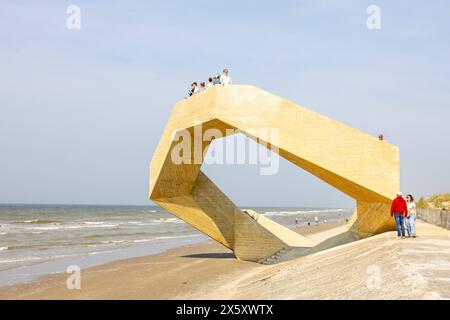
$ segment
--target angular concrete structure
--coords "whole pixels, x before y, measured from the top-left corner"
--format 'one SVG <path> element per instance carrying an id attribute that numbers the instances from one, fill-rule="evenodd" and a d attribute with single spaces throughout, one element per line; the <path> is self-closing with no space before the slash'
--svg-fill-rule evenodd
<path id="1" fill-rule="evenodd" d="M 239 259 L 264 263 L 272 263 L 324 249 L 341 243 L 395 229 L 395 225 L 389 214 L 390 201 L 399 189 L 399 152 L 397 147 L 336 121 L 252 86 L 244 85 L 216 86 L 176 104 L 151 162 L 149 198 L 168 211 L 232 250 Z M 209 136 L 206 142 L 194 132 L 201 124 L 203 133 L 210 128 L 224 136 L 228 134 L 227 129 L 233 129 L 270 148 L 281 156 L 356 200 L 356 207 L 353 217 L 347 225 L 320 239 L 308 239 L 250 210 L 240 211 L 200 169 L 204 154 L 215 136 Z M 261 135 L 259 128 L 277 128 L 279 135 L 275 138 L 269 135 Z M 178 150 L 181 141 L 190 143 L 190 152 Z M 174 160 L 174 155 L 185 160 Z"/>

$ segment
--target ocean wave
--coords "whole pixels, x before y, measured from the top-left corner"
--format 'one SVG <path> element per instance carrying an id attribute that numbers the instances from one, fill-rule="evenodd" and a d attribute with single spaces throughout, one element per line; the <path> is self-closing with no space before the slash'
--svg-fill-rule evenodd
<path id="1" fill-rule="evenodd" d="M 170 236 L 162 236 L 153 238 L 152 240 L 163 240 L 178 239 L 187 238 L 198 237 L 203 236 L 200 234 L 193 234 L 191 235 Z"/>
<path id="2" fill-rule="evenodd" d="M 147 231 L 132 232 L 132 230 L 128 229 L 123 229 L 124 232 L 115 232 L 112 234 L 106 234 L 108 235 L 102 234 L 94 234 L 86 235 L 85 238 L 88 239 L 104 238 L 105 236 L 124 237 L 130 237 L 143 235 L 147 235 L 150 233 Z"/>
<path id="3" fill-rule="evenodd" d="M 32 257 L 14 258 L 6 259 L 2 259 L 0 260 L 0 264 L 5 263 L 21 262 L 34 261 L 41 260 L 42 258 L 43 257 L 30 256 Z"/>
<path id="4" fill-rule="evenodd" d="M 20 229 L 29 230 L 45 231 L 64 230 L 82 229 L 95 228 L 114 228 L 120 226 L 117 224 L 83 224 L 79 225 L 64 225 L 52 226 L 32 227 L 25 227 Z"/>
<path id="5" fill-rule="evenodd" d="M 27 220 L 14 222 L 14 223 L 18 223 L 35 224 L 58 224 L 61 222 L 54 220 L 46 220 L 35 219 L 31 220 Z"/>
<path id="6" fill-rule="evenodd" d="M 135 240 L 129 239 L 125 239 L 123 240 L 109 240 L 101 241 L 102 244 L 128 244 L 137 243 L 154 241 L 156 239 L 139 239 Z"/>
<path id="7" fill-rule="evenodd" d="M 90 252 L 89 255 L 95 255 L 99 254 L 108 253 L 115 252 L 112 250 L 106 250 L 104 251 L 98 251 Z"/>
<path id="8" fill-rule="evenodd" d="M 57 255 L 41 256 L 27 256 L 23 257 L 15 258 L 0 259 L 0 264 L 11 263 L 23 262 L 38 261 L 53 259 L 58 259 L 70 257 L 80 256 L 80 253 L 76 253 L 74 254 L 61 254 Z"/>
<path id="9" fill-rule="evenodd" d="M 333 213 L 342 212 L 351 212 L 351 210 L 349 209 L 313 209 L 311 210 L 306 210 L 286 211 L 268 211 L 264 213 L 264 215 L 269 216 L 288 216 L 292 215 L 309 214 Z"/>
<path id="10" fill-rule="evenodd" d="M 29 230 L 39 230 L 46 231 L 53 230 L 57 230 L 61 229 L 61 227 L 55 226 L 49 226 L 45 227 L 36 227 L 24 228 L 22 229 Z"/>
<path id="11" fill-rule="evenodd" d="M 189 235 L 169 236 L 163 236 L 150 238 L 142 239 L 133 239 L 113 240 L 108 240 L 102 241 L 99 243 L 106 244 L 121 244 L 142 243 L 155 241 L 162 240 L 167 240 L 185 238 L 198 237 L 202 235 L 194 234 L 193 235 Z"/>
<path id="12" fill-rule="evenodd" d="M 180 219 L 173 217 L 169 218 L 161 218 L 153 220 L 150 221 L 155 222 L 159 223 L 162 222 L 176 223 L 180 223 L 184 222 Z"/>
<path id="13" fill-rule="evenodd" d="M 147 226 L 164 223 L 182 223 L 184 222 L 180 219 L 173 217 L 169 218 L 163 218 L 153 219 L 142 221 L 129 221 L 128 224 L 139 226 Z"/>
<path id="14" fill-rule="evenodd" d="M 120 244 L 131 243 L 131 240 L 105 240 L 100 242 L 102 244 Z"/>
<path id="15" fill-rule="evenodd" d="M 92 228 L 114 228 L 120 225 L 118 224 L 90 224 L 86 225 L 82 225 L 62 226 L 62 229 L 75 229 Z"/>
<path id="16" fill-rule="evenodd" d="M 39 233 L 55 231 L 68 230 L 86 229 L 88 230 L 92 228 L 94 229 L 98 228 L 111 229 L 116 228 L 121 226 L 125 228 L 133 226 L 139 227 L 150 226 L 167 223 L 169 224 L 174 223 L 183 223 L 183 221 L 175 217 L 170 217 L 166 218 L 162 217 L 157 219 L 140 220 L 136 221 L 126 221 L 128 220 L 111 222 L 105 221 L 85 221 L 74 223 L 76 221 L 58 222 L 58 223 L 53 220 L 40 220 L 38 219 L 21 221 L 13 224 L 5 224 L 1 226 L 0 231 L 1 231 L 0 235 L 7 234 L 8 231 L 12 231 L 16 233 L 22 230 L 26 232 Z"/>
<path id="17" fill-rule="evenodd" d="M 154 241 L 156 239 L 136 239 L 138 240 L 134 240 L 131 242 L 136 243 L 142 243 Z"/>
<path id="18" fill-rule="evenodd" d="M 2 246 L 4 247 L 0 247 L 0 251 L 5 251 L 9 249 L 9 247 L 7 246 Z"/>
<path id="19" fill-rule="evenodd" d="M 146 222 L 141 222 L 134 225 L 139 226 L 153 226 L 159 223 L 157 222 L 150 222 L 144 223 Z"/>

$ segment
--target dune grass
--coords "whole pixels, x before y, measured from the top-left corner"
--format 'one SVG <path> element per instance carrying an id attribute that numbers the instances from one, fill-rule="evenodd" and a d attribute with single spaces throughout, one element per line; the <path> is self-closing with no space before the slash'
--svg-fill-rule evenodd
<path id="1" fill-rule="evenodd" d="M 429 208 L 444 209 L 449 210 L 450 208 L 450 193 L 443 193 L 439 194 L 435 194 L 427 198 L 423 197 L 420 197 L 416 204 L 417 208 Z"/>

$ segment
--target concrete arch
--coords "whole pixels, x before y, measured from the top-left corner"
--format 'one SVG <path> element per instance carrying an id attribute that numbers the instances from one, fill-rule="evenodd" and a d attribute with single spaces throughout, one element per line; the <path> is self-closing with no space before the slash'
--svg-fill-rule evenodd
<path id="1" fill-rule="evenodd" d="M 399 152 L 397 147 L 353 128 L 252 86 L 244 85 L 217 86 L 179 102 L 175 106 L 151 162 L 149 198 L 165 209 L 232 250 L 239 259 L 260 262 L 274 262 L 289 257 L 308 253 L 341 242 L 346 238 L 364 237 L 395 229 L 394 224 L 389 214 L 389 203 L 399 189 Z M 257 142 L 266 144 L 284 158 L 355 199 L 356 209 L 349 224 L 339 230 L 340 234 L 330 234 L 328 239 L 308 239 L 256 213 L 238 209 L 200 169 L 204 155 L 211 141 L 202 141 L 202 133 L 209 129 L 217 129 L 224 137 L 230 129 L 237 130 Z M 174 161 L 173 154 L 180 142 L 182 136 L 190 146 L 183 153 L 184 162 Z M 261 128 L 277 128 L 279 133 L 277 139 L 268 135 L 260 135 Z M 200 138 L 196 130 L 201 125 Z"/>

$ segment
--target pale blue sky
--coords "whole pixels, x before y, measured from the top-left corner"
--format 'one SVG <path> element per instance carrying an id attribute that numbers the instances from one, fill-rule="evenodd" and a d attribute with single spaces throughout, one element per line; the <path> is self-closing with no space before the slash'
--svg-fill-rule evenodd
<path id="1" fill-rule="evenodd" d="M 190 81 L 201 80 L 227 66 L 234 82 L 254 85 L 374 135 L 383 132 L 389 141 L 400 146 L 402 191 L 419 195 L 450 191 L 449 152 L 450 120 L 450 3 L 445 1 L 255 1 L 150 1 L 14 1 L 0 1 L 0 203 L 147 204 L 148 164 L 174 103 L 184 97 Z M 279 175 L 261 177 L 257 166 L 209 166 L 204 170 L 238 205 L 273 206 L 353 206 L 351 199 L 287 162 L 282 160 Z M 69 31 L 66 27 L 66 8 L 70 3 L 81 7 L 81 31 Z M 366 9 L 371 3 L 381 7 L 381 30 L 368 30 Z"/>

